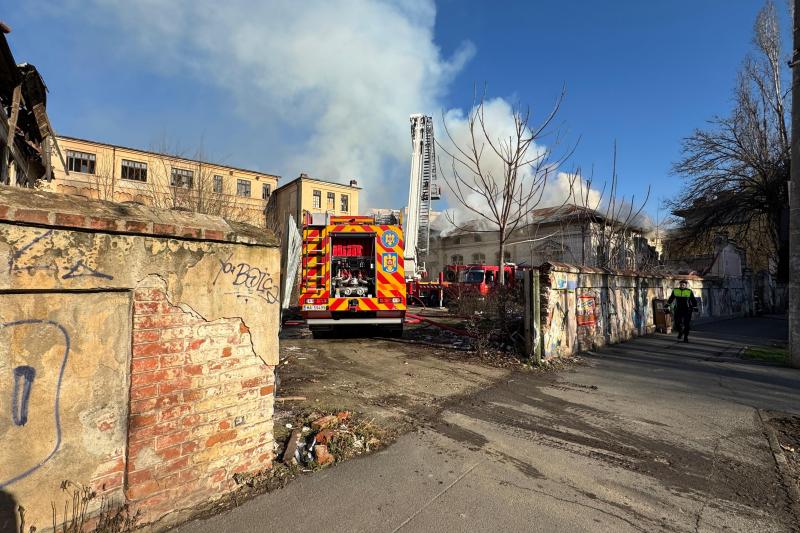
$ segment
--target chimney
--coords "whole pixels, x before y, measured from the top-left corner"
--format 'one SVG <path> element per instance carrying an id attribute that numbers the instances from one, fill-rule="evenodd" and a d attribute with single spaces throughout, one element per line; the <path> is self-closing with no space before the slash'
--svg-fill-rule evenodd
<path id="1" fill-rule="evenodd" d="M 307 173 L 303 172 L 301 172 L 299 176 L 301 178 L 308 178 L 308 177 Z"/>
<path id="2" fill-rule="evenodd" d="M 351 187 L 357 187 L 358 183 L 357 180 L 353 179 L 351 179 L 349 183 Z"/>

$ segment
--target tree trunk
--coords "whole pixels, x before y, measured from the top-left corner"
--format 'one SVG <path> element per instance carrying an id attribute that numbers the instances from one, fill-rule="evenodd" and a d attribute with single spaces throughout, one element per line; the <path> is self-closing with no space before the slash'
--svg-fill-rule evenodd
<path id="1" fill-rule="evenodd" d="M 788 311 L 790 349 L 792 366 L 800 369 L 800 106 L 800 67 L 798 63 L 800 56 L 800 0 L 794 0 L 792 72 L 792 107 L 790 185 L 789 190 L 790 224 L 789 307 Z"/>
<path id="2" fill-rule="evenodd" d="M 499 261 L 498 259 L 499 269 L 497 282 L 501 287 L 505 285 L 504 255 L 506 243 L 505 242 L 505 233 L 502 229 L 499 233 L 500 237 L 499 254 Z"/>

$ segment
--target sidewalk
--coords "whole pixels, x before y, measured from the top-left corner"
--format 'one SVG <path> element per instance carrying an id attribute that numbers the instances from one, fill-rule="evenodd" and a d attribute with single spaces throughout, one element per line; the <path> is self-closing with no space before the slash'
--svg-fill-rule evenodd
<path id="1" fill-rule="evenodd" d="M 436 531 L 494 530 L 513 531 L 790 531 L 793 517 L 756 409 L 773 409 L 800 414 L 800 371 L 750 363 L 730 357 L 743 346 L 742 339 L 770 338 L 781 328 L 758 318 L 699 326 L 694 343 L 678 343 L 674 336 L 656 335 L 613 346 L 586 357 L 584 364 L 556 374 L 518 373 L 466 400 L 451 403 L 434 423 L 403 437 L 388 450 L 305 477 L 285 488 L 256 498 L 227 513 L 184 525 L 179 532 L 243 531 Z"/>

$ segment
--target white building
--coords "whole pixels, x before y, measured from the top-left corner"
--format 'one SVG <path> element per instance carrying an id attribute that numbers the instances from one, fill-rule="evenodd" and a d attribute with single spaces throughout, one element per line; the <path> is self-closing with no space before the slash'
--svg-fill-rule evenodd
<path id="1" fill-rule="evenodd" d="M 574 205 L 566 205 L 558 207 L 538 209 L 531 212 L 531 218 L 525 226 L 518 229 L 507 239 L 504 261 L 524 265 L 538 266 L 545 262 L 562 262 L 578 265 L 626 269 L 648 270 L 656 265 L 659 256 L 648 242 L 643 228 L 607 220 L 603 213 Z M 426 259 L 426 267 L 430 277 L 435 278 L 448 264 L 499 264 L 499 240 L 497 231 L 491 231 L 484 220 L 470 222 L 432 236 L 430 252 Z"/>

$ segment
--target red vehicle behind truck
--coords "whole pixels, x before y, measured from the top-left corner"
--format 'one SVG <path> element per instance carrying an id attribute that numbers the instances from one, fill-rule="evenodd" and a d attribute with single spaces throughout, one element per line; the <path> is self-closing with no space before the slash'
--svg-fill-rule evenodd
<path id="1" fill-rule="evenodd" d="M 414 282 L 409 285 L 409 296 L 427 305 L 438 305 L 453 301 L 467 295 L 487 297 L 498 285 L 500 267 L 496 265 L 474 264 L 467 265 L 446 265 L 438 281 L 428 281 Z M 505 287 L 514 287 L 521 282 L 521 275 L 526 270 L 530 270 L 530 267 L 517 265 L 512 263 L 505 263 Z"/>
<path id="2" fill-rule="evenodd" d="M 304 222 L 301 267 L 301 291 L 300 298 L 301 314 L 314 335 L 346 325 L 375 325 L 394 335 L 402 334 L 406 308 L 406 285 L 403 266 L 403 234 L 399 225 L 377 224 L 375 218 L 370 216 L 339 217 L 322 214 L 306 215 Z"/>

